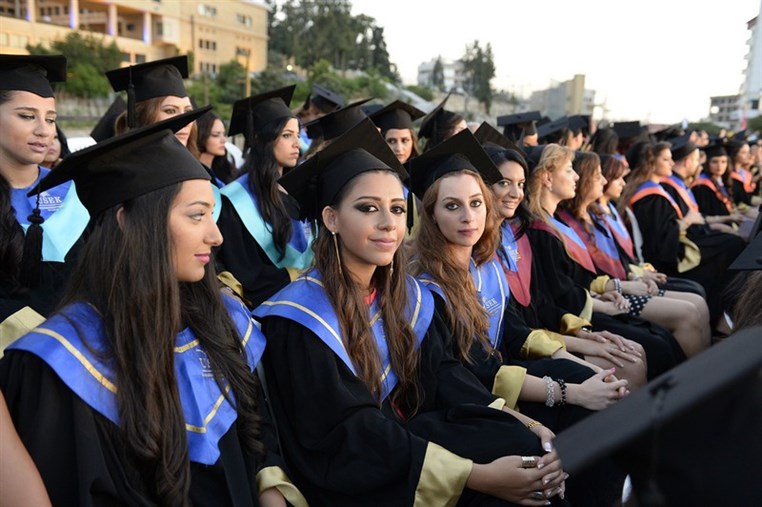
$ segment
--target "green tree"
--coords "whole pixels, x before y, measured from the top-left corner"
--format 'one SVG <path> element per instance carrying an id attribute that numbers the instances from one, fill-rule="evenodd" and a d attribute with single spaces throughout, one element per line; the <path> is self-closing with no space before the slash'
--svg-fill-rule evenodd
<path id="1" fill-rule="evenodd" d="M 103 38 L 95 35 L 82 35 L 79 31 L 69 32 L 65 39 L 51 42 L 49 48 L 40 44 L 27 46 L 27 50 L 32 54 L 60 54 L 65 55 L 70 66 L 66 82 L 57 86 L 57 90 L 85 98 L 106 96 L 110 93 L 111 88 L 105 75 L 106 70 L 118 68 L 122 61 L 122 54 L 115 42 L 106 44 Z"/>
<path id="2" fill-rule="evenodd" d="M 438 56 L 433 67 L 431 81 L 430 85 L 441 92 L 445 92 L 444 71 L 441 56 Z"/>
<path id="3" fill-rule="evenodd" d="M 219 101 L 226 103 L 231 103 L 243 97 L 245 88 L 244 84 L 247 77 L 245 69 L 239 62 L 232 60 L 230 62 L 220 65 L 219 71 L 216 78 L 216 84 L 219 89 Z"/>
<path id="4" fill-rule="evenodd" d="M 475 97 L 484 108 L 486 113 L 489 114 L 493 97 L 493 90 L 491 86 L 491 81 L 495 74 L 495 68 L 491 44 L 487 43 L 486 48 L 482 49 L 477 39 L 472 45 L 468 46 L 462 59 L 461 59 L 466 77 L 465 84 L 466 91 Z"/>

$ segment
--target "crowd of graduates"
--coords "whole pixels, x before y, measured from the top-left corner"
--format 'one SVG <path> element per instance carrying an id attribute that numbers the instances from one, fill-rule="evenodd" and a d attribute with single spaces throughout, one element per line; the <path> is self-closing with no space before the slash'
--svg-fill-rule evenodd
<path id="1" fill-rule="evenodd" d="M 444 505 L 618 505 L 629 467 L 609 456 L 570 476 L 553 444 L 554 436 L 613 404 L 740 329 L 759 324 L 760 265 L 736 262 L 747 247 L 758 258 L 762 139 L 745 131 L 717 137 L 673 127 L 652 134 L 638 122 L 618 122 L 600 129 L 588 115 L 546 121 L 538 111 L 513 114 L 474 126 L 443 101 L 427 113 L 401 101 L 378 105 L 369 97 L 352 103 L 319 84 L 295 111 L 290 105 L 295 85 L 237 100 L 229 121 L 190 99 L 184 85 L 189 63 L 183 55 L 106 72 L 118 99 L 91 133 L 96 144 L 70 153 L 57 122 L 53 83 L 66 79 L 65 57 L 0 55 L 0 334 L 2 340 L 0 489 L 8 505 L 261 505 L 265 506 Z M 691 483 L 665 491 L 668 505 L 694 505 Z M 227 137 L 242 135 L 244 157 L 239 163 L 226 148 Z"/>

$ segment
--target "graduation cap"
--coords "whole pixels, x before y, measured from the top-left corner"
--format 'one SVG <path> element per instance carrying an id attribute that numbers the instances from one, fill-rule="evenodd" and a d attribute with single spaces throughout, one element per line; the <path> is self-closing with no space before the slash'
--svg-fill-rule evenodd
<path id="1" fill-rule="evenodd" d="M 78 196 L 92 217 L 109 208 L 128 200 L 179 182 L 191 179 L 210 179 L 209 174 L 202 164 L 175 137 L 174 133 L 210 110 L 211 105 L 163 121 L 129 131 L 73 153 L 66 158 L 27 194 L 31 196 L 70 180 L 76 183 Z"/>
<path id="2" fill-rule="evenodd" d="M 304 105 L 305 109 L 309 107 L 312 102 L 318 109 L 324 113 L 328 113 L 344 106 L 346 103 L 343 97 L 339 94 L 329 89 L 317 84 L 314 84 L 310 94 L 307 98 Z"/>
<path id="3" fill-rule="evenodd" d="M 383 104 L 373 103 L 371 104 L 366 104 L 361 106 L 361 110 L 367 115 L 365 116 L 370 116 L 375 113 L 384 108 Z"/>
<path id="4" fill-rule="evenodd" d="M 589 133 L 591 120 L 590 119 L 590 115 L 573 115 L 568 118 L 569 122 L 569 128 L 574 132 L 581 132 L 586 135 Z"/>
<path id="5" fill-rule="evenodd" d="M 634 138 L 640 136 L 643 131 L 639 121 L 628 121 L 624 122 L 615 122 L 612 128 L 618 136 L 621 141 Z"/>
<path id="6" fill-rule="evenodd" d="M 679 125 L 672 125 L 665 128 L 659 130 L 653 133 L 654 136 L 657 141 L 669 141 L 674 138 L 678 137 L 682 137 L 684 133 L 682 127 Z"/>
<path id="7" fill-rule="evenodd" d="M 639 506 L 700 505 L 758 505 L 762 495 L 762 440 L 758 434 L 762 422 L 762 326 L 738 332 L 658 377 L 608 408 L 593 414 L 559 434 L 553 442 L 565 469 L 572 476 L 603 459 L 613 457 L 631 476 Z"/>
<path id="8" fill-rule="evenodd" d="M 390 129 L 413 129 L 413 122 L 418 119 L 424 116 L 424 112 L 413 106 L 400 100 L 397 100 L 369 115 L 371 119 L 383 133 Z"/>
<path id="9" fill-rule="evenodd" d="M 535 122 L 539 121 L 542 117 L 540 111 L 530 111 L 528 112 L 518 113 L 500 116 L 497 119 L 497 125 L 504 127 L 504 134 L 515 141 L 519 139 L 523 130 L 524 135 L 529 136 L 537 133 Z"/>
<path id="10" fill-rule="evenodd" d="M 340 191 L 354 177 L 364 172 L 382 169 L 394 171 L 403 179 L 407 178 L 407 173 L 376 128 L 370 119 L 366 118 L 336 139 L 328 146 L 281 177 L 278 182 L 300 205 L 300 219 L 318 219 L 326 205 L 332 204 Z"/>
<path id="11" fill-rule="evenodd" d="M 331 140 L 336 138 L 356 125 L 366 117 L 360 106 L 373 99 L 369 98 L 354 102 L 342 108 L 327 114 L 305 125 L 305 129 L 310 139 L 316 139 L 321 137 L 325 140 Z"/>
<path id="12" fill-rule="evenodd" d="M 485 120 L 474 133 L 474 136 L 479 143 L 484 147 L 490 144 L 506 149 L 510 149 L 519 150 L 515 143 L 501 133 L 487 122 Z"/>
<path id="13" fill-rule="evenodd" d="M 643 159 L 644 153 L 647 147 L 651 144 L 650 141 L 639 141 L 631 146 L 626 152 L 625 157 L 629 166 L 633 170 L 639 166 Z"/>
<path id="14" fill-rule="evenodd" d="M 436 126 L 439 120 L 441 115 L 445 112 L 444 107 L 451 94 L 449 92 L 446 97 L 433 109 L 423 118 L 418 133 L 419 137 L 426 138 L 430 138 L 436 130 Z"/>
<path id="15" fill-rule="evenodd" d="M 529 146 L 525 148 L 526 158 L 527 163 L 528 167 L 530 173 L 536 169 L 539 164 L 541 157 L 546 145 L 539 145 L 537 146 Z"/>
<path id="16" fill-rule="evenodd" d="M 537 132 L 540 139 L 545 138 L 551 135 L 559 132 L 570 127 L 569 117 L 563 117 L 549 123 L 544 124 L 539 127 Z"/>
<path id="17" fill-rule="evenodd" d="M 670 140 L 672 157 L 675 162 L 683 159 L 699 148 L 690 139 L 690 135 L 684 135 Z"/>
<path id="18" fill-rule="evenodd" d="M 501 174 L 470 130 L 466 129 L 449 138 L 420 156 L 413 158 L 410 162 L 410 188 L 418 198 L 422 199 L 427 189 L 438 179 L 449 173 L 469 169 L 479 173 L 487 184 L 492 184 L 503 179 Z"/>
<path id="19" fill-rule="evenodd" d="M 721 140 L 715 140 L 715 141 L 706 146 L 700 149 L 705 152 L 707 161 L 714 157 L 727 156 L 728 154 L 726 150 L 724 145 Z"/>
<path id="20" fill-rule="evenodd" d="M 281 118 L 295 117 L 293 113 L 289 107 L 296 85 L 291 85 L 235 101 L 233 107 L 228 134 L 230 136 L 243 133 L 249 143 L 255 132 L 270 123 Z"/>
<path id="21" fill-rule="evenodd" d="M 104 114 L 99 120 L 90 133 L 90 135 L 96 142 L 100 142 L 112 137 L 116 134 L 115 129 L 115 124 L 116 120 L 123 112 L 127 110 L 127 103 L 118 95 Z"/>
<path id="22" fill-rule="evenodd" d="M 188 96 L 183 80 L 188 77 L 188 56 L 178 56 L 111 70 L 105 73 L 114 91 L 127 91 L 127 123 L 129 128 L 135 127 L 135 103 L 159 97 L 169 96 L 184 97 Z"/>
<path id="23" fill-rule="evenodd" d="M 62 55 L 43 56 L 39 55 L 12 55 L 2 54 L 0 58 L 0 90 L 25 91 L 30 92 L 44 98 L 55 97 L 50 83 L 66 81 L 66 57 Z"/>
<path id="24" fill-rule="evenodd" d="M 759 226 L 762 219 L 762 213 L 760 213 L 757 218 L 753 227 L 751 238 L 750 242 L 727 269 L 739 271 L 762 270 L 762 234 L 759 234 Z"/>

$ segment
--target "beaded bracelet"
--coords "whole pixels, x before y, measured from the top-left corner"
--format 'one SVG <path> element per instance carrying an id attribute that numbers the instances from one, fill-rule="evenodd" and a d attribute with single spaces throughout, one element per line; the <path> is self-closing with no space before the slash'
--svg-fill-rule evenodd
<path id="1" fill-rule="evenodd" d="M 562 379 L 556 379 L 560 387 L 561 393 L 561 400 L 558 404 L 562 406 L 566 404 L 567 402 L 567 386 L 566 382 Z"/>
<path id="2" fill-rule="evenodd" d="M 549 407 L 553 407 L 555 403 L 555 394 L 553 384 L 553 379 L 548 376 L 544 376 L 543 379 L 546 385 L 546 400 L 545 404 Z"/>
<path id="3" fill-rule="evenodd" d="M 616 278 L 613 279 L 614 283 L 616 292 L 617 292 L 620 294 L 622 294 L 622 287 L 620 279 Z"/>

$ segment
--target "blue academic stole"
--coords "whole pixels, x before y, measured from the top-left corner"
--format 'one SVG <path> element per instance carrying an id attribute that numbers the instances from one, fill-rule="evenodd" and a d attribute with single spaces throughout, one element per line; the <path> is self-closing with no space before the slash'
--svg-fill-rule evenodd
<path id="1" fill-rule="evenodd" d="M 318 272 L 313 269 L 299 277 L 275 295 L 269 300 L 264 302 L 251 313 L 261 319 L 266 317 L 277 316 L 297 322 L 311 331 L 337 355 L 353 374 L 357 373 L 348 353 L 337 314 L 329 300 Z M 417 340 L 417 347 L 421 343 L 433 318 L 434 304 L 432 294 L 411 277 L 408 277 L 408 291 L 410 303 L 404 315 L 397 317 L 410 323 Z M 383 401 L 395 387 L 398 380 L 396 374 L 392 369 L 377 297 L 369 309 L 371 330 L 375 338 L 382 365 L 381 388 L 381 400 Z"/>
<path id="2" fill-rule="evenodd" d="M 510 295 L 508 283 L 499 261 L 495 258 L 478 267 L 473 260 L 470 261 L 469 270 L 475 285 L 478 299 L 489 315 L 490 328 L 489 333 L 490 342 L 494 348 L 498 348 L 502 339 L 504 313 L 509 301 Z M 445 295 L 440 285 L 427 273 L 423 273 L 419 278 L 426 286 L 446 300 Z"/>
<path id="3" fill-rule="evenodd" d="M 89 213 L 80 201 L 76 191 L 75 185 L 71 180 L 51 189 L 41 192 L 39 198 L 41 217 L 45 220 L 41 226 L 43 230 L 42 257 L 42 262 L 64 262 L 67 254 L 85 229 L 89 221 Z M 29 226 L 28 217 L 36 207 L 37 195 L 27 197 L 27 193 L 44 177 L 49 173 L 50 169 L 40 167 L 38 179 L 29 187 L 24 189 L 12 189 L 11 194 L 11 203 L 16 215 L 16 219 L 26 233 Z"/>
<path id="4" fill-rule="evenodd" d="M 312 262 L 313 254 L 310 247 L 311 241 L 304 222 L 292 219 L 292 235 L 285 247 L 285 254 L 281 260 L 281 254 L 274 243 L 271 228 L 261 215 L 259 211 L 257 197 L 250 192 L 248 175 L 244 174 L 224 187 L 220 192 L 227 197 L 240 216 L 245 228 L 260 246 L 274 265 L 280 268 L 295 268 L 301 270 L 308 268 Z"/>
<path id="5" fill-rule="evenodd" d="M 95 309 L 87 303 L 78 302 L 70 305 L 12 344 L 7 350 L 22 350 L 35 354 L 53 369 L 63 382 L 90 407 L 117 425 L 119 421 L 117 402 L 117 387 L 112 361 L 104 359 L 107 343 L 102 320 Z M 228 387 L 222 392 L 214 378 L 208 356 L 191 330 L 185 329 L 177 335 L 175 343 L 175 375 L 185 420 L 190 461 L 212 466 L 219 458 L 219 441 L 237 419 L 233 396 Z M 251 372 L 263 354 L 266 340 L 241 304 L 229 297 L 223 296 L 226 307 L 240 335 Z"/>

